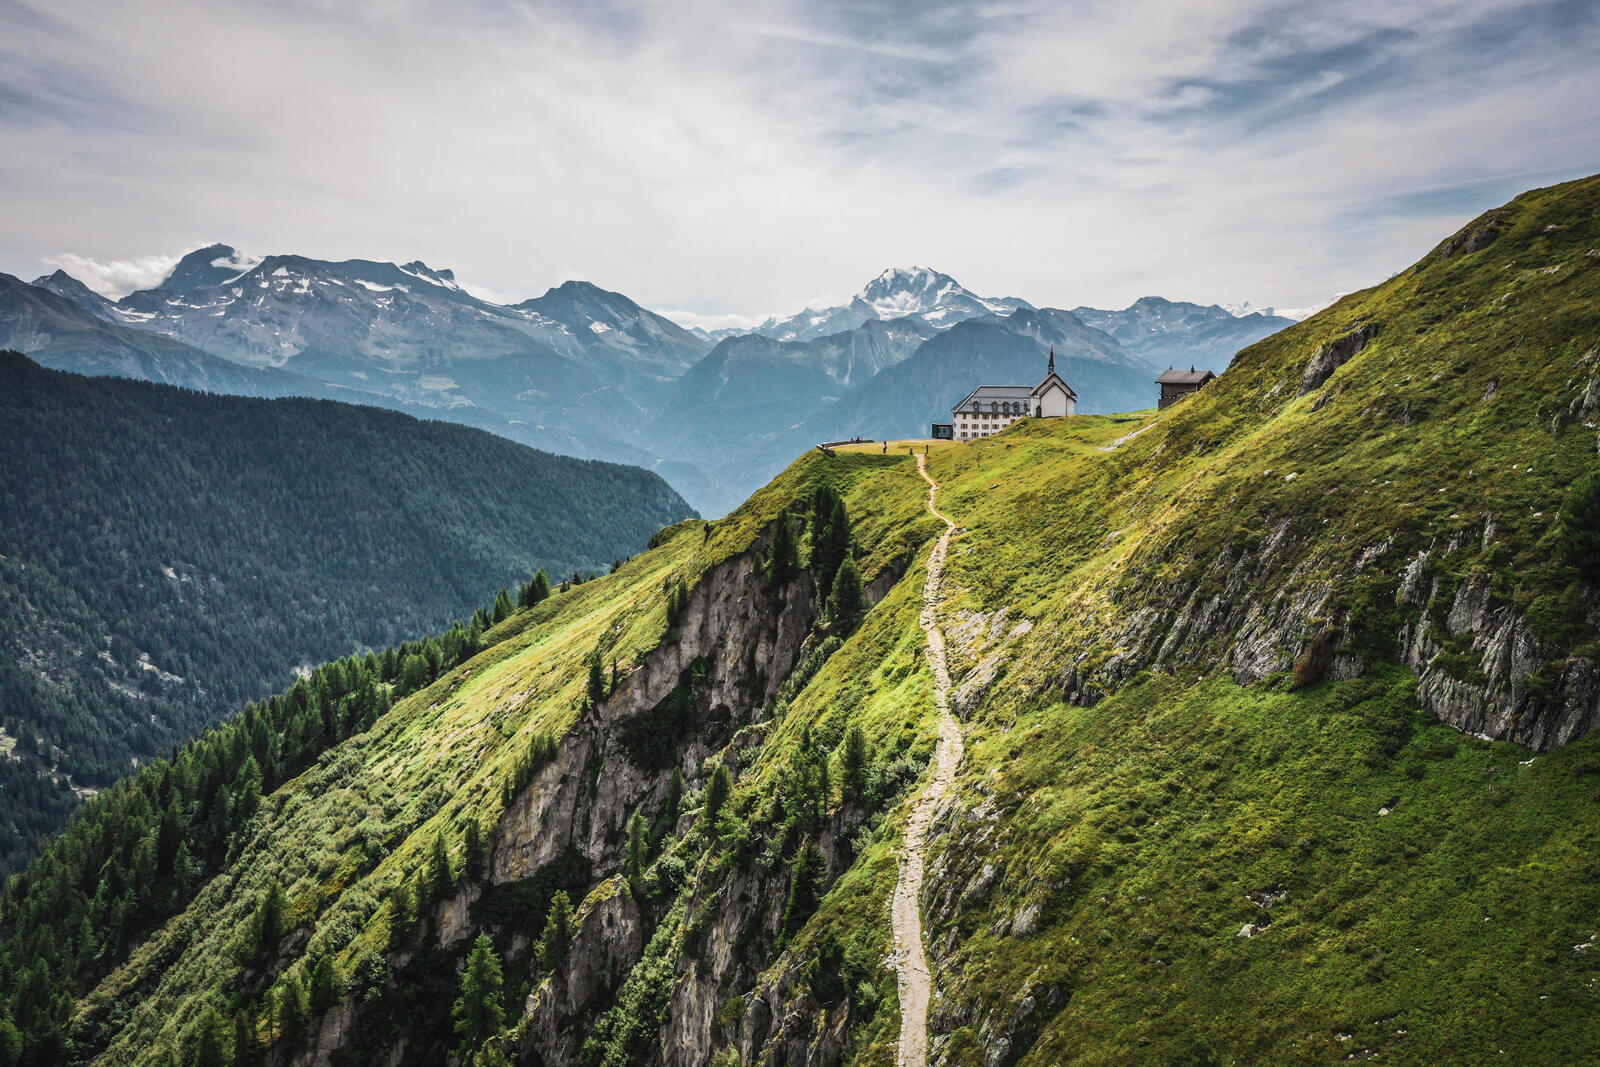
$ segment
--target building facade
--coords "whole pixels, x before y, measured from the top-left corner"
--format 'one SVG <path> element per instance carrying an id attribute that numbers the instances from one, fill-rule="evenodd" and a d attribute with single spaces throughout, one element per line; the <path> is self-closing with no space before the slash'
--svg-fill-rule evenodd
<path id="1" fill-rule="evenodd" d="M 1159 409 L 1164 409 L 1181 399 L 1197 391 L 1217 376 L 1211 371 L 1198 371 L 1192 366 L 1188 371 L 1179 370 L 1170 368 L 1156 379 L 1156 383 L 1160 386 Z"/>
<path id="2" fill-rule="evenodd" d="M 953 407 L 951 424 L 954 439 L 961 442 L 993 436 L 1019 419 L 1030 417 L 1063 417 L 1075 414 L 1076 393 L 1056 372 L 1051 349 L 1045 378 L 1035 386 L 979 386 Z"/>

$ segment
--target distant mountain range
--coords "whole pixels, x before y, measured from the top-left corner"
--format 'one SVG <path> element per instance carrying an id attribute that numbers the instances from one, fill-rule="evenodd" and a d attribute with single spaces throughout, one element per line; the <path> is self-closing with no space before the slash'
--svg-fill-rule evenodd
<path id="1" fill-rule="evenodd" d="M 753 331 L 780 341 L 803 341 L 856 328 L 869 321 L 915 317 L 935 327 L 947 327 L 971 317 L 1033 307 L 1025 301 L 1015 298 L 987 299 L 970 292 L 948 275 L 921 267 L 888 269 L 875 278 L 845 305 L 820 309 L 806 309 L 784 320 L 770 318 Z"/>
<path id="2" fill-rule="evenodd" d="M 1239 350 L 1298 321 L 1264 312 L 1234 313 L 1217 305 L 1205 306 L 1148 296 L 1117 312 L 1080 306 L 1072 311 L 1085 324 L 1110 334 L 1129 349 L 1161 368 L 1185 366 L 1222 372 Z"/>
<path id="3" fill-rule="evenodd" d="M 987 382 L 1037 380 L 1052 347 L 1087 413 L 1141 408 L 1154 402 L 1153 378 L 1169 364 L 1223 370 L 1236 351 L 1290 324 L 1287 317 L 1147 297 L 1122 310 L 1040 308 L 1020 298 L 978 296 L 947 274 L 921 267 L 885 270 L 845 303 L 768 320 L 752 331 L 707 333 L 684 328 L 623 295 L 574 280 L 518 304 L 500 305 L 467 293 L 448 269 L 363 260 L 325 261 L 290 254 L 251 258 L 229 245 L 215 244 L 186 254 L 162 283 L 112 302 L 61 270 L 28 283 L 0 274 L 0 342 L 57 369 L 140 378 L 228 394 L 340 398 L 476 426 L 559 453 L 636 464 L 661 473 L 703 514 L 722 514 L 818 437 L 923 435 L 967 390 Z"/>

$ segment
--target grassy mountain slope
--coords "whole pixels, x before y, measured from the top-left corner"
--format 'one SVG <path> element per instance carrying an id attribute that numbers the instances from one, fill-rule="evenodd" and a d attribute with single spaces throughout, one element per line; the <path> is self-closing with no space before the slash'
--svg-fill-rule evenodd
<path id="1" fill-rule="evenodd" d="M 65 784 L 103 788 L 137 764 L 287 682 L 295 667 L 424 635 L 474 610 L 542 566 L 558 576 L 600 568 L 641 549 L 653 530 L 690 512 L 662 480 L 638 469 L 553 457 L 477 431 L 370 409 L 318 401 L 216 397 L 143 383 L 58 373 L 10 353 L 0 363 L 0 647 L 0 729 L 25 741 L 19 758 L 3 761 L 0 871 L 10 869 L 43 833 L 56 830 L 73 799 Z M 55 773 L 49 789 L 32 780 L 43 767 Z"/>
<path id="2" fill-rule="evenodd" d="M 1582 1062 L 1600 1050 L 1600 742 L 1592 684 L 1600 605 L 1585 564 L 1562 549 L 1571 485 L 1597 469 L 1594 415 L 1600 402 L 1600 179 L 1530 193 L 1450 238 L 1415 267 L 1249 349 L 1208 389 L 1161 414 L 1033 422 L 928 457 L 944 511 L 957 521 L 940 608 L 969 754 L 933 835 L 922 911 L 934 976 L 933 1064 L 1328 1062 Z M 111 971 L 34 974 L 48 888 L 99 861 L 51 852 L 35 880 L 8 889 L 0 989 L 19 1003 L 48 988 L 77 1058 L 141 1065 L 198 1053 L 209 1031 L 236 1035 L 241 1056 L 278 1062 L 435 1063 L 452 1048 L 534 1064 L 891 1063 L 898 1026 L 887 914 L 907 801 L 934 746 L 934 707 L 917 619 L 933 520 L 909 456 L 807 454 L 723 522 L 675 527 L 619 571 L 513 615 L 488 635 L 494 646 L 409 698 L 267 796 L 189 907 Z M 452 1028 L 455 975 L 480 932 L 504 962 L 499 1029 Z M 840 493 L 870 607 L 858 622 L 821 603 L 830 505 L 819 484 Z M 253 957 L 238 945 L 274 882 L 288 894 L 282 937 Z M 780 545 L 793 533 L 802 547 L 792 574 Z M 566 937 L 559 920 L 558 889 L 575 908 Z"/>

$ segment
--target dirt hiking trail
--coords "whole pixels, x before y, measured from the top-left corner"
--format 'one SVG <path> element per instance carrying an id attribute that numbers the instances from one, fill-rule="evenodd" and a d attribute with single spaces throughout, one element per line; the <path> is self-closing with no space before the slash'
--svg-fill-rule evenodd
<path id="1" fill-rule="evenodd" d="M 949 542 L 957 526 L 936 508 L 937 483 L 927 474 L 925 456 L 916 456 L 918 471 L 929 486 L 927 509 L 947 526 L 930 552 L 919 623 L 927 638 L 929 660 L 933 671 L 939 720 L 939 738 L 934 757 L 934 772 L 921 794 L 914 801 L 905 832 L 903 852 L 892 904 L 894 955 L 902 1019 L 897 1059 L 897 1067 L 925 1067 L 927 1056 L 927 1017 L 932 985 L 924 947 L 920 909 L 927 832 L 940 801 L 949 793 L 964 752 L 960 726 L 947 705 L 950 683 L 943 636 L 936 618 Z"/>

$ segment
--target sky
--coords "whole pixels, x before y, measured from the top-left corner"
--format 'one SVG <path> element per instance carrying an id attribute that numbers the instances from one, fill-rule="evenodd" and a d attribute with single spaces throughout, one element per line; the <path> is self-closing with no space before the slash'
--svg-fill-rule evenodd
<path id="1" fill-rule="evenodd" d="M 569 278 L 584 278 L 695 325 L 736 325 L 843 299 L 886 267 L 917 264 L 949 272 L 972 291 L 1057 306 L 1123 307 L 1141 295 L 1298 308 L 1376 282 L 1408 265 L 1469 218 L 1525 189 L 1600 171 L 1600 1 L 1189 0 L 920 0 L 456 2 L 317 0 L 164 0 L 158 5 L 0 0 L 0 270 L 29 279 L 59 266 L 112 296 L 155 283 L 183 251 L 222 241 L 247 253 L 426 261 L 491 299 L 521 300 Z"/>

